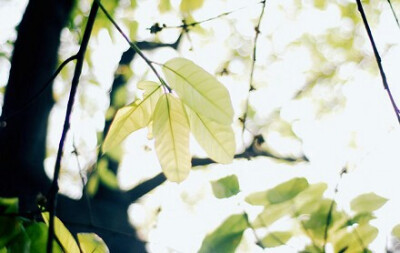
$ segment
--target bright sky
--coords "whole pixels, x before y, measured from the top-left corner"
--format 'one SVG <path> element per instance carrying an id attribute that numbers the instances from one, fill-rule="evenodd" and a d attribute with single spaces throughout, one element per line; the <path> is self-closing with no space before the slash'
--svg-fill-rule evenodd
<path id="1" fill-rule="evenodd" d="M 343 52 L 324 49 L 323 41 L 319 44 L 338 73 L 331 83 L 320 82 L 312 91 L 310 95 L 298 100 L 291 100 L 294 94 L 310 80 L 312 68 L 316 68 L 311 54 L 306 45 L 292 43 L 305 34 L 318 35 L 326 34 L 328 28 L 338 28 L 349 37 L 353 24 L 341 18 L 339 9 L 336 4 L 331 4 L 323 11 L 314 8 L 311 1 L 301 1 L 303 8 L 297 15 L 295 1 L 268 1 L 257 48 L 257 64 L 254 78 L 257 91 L 250 95 L 250 104 L 257 112 L 255 122 L 248 126 L 252 131 L 264 132 L 268 142 L 273 149 L 285 155 L 304 153 L 311 162 L 294 165 L 281 164 L 271 159 L 263 158 L 246 161 L 238 160 L 228 166 L 216 165 L 192 171 L 188 179 L 181 184 L 167 183 L 129 209 L 134 224 L 139 227 L 140 234 L 147 241 L 152 252 L 194 252 L 199 248 L 205 235 L 221 223 L 224 218 L 235 212 L 247 211 L 253 219 L 260 210 L 245 204 L 243 200 L 250 193 L 266 189 L 296 176 L 305 176 L 311 183 L 326 182 L 329 186 L 326 195 L 331 198 L 341 170 L 346 165 L 351 171 L 340 180 L 339 192 L 336 197 L 339 207 L 348 210 L 351 199 L 362 193 L 374 192 L 390 200 L 376 213 L 377 219 L 371 222 L 380 230 L 378 237 L 371 245 L 373 252 L 382 252 L 392 227 L 400 222 L 399 171 L 400 129 L 387 95 L 378 76 L 375 61 L 363 27 L 358 27 L 356 43 L 368 57 L 359 64 L 344 62 Z M 78 198 L 80 194 L 78 171 L 75 158 L 71 154 L 73 138 L 78 143 L 82 166 L 93 160 L 97 151 L 96 132 L 101 130 L 108 102 L 106 98 L 121 52 L 127 49 L 127 45 L 116 32 L 112 40 L 104 29 L 91 43 L 94 66 L 93 73 L 100 85 L 95 85 L 83 77 L 80 90 L 81 96 L 73 117 L 70 137 L 65 158 L 62 191 Z M 253 4 L 258 1 L 208 1 L 202 9 L 194 13 L 195 20 L 202 20 L 244 6 L 249 6 L 224 18 L 202 24 L 207 35 L 191 33 L 191 42 L 185 37 L 178 53 L 168 48 L 146 53 L 151 59 L 162 62 L 179 55 L 189 58 L 212 74 L 219 70 L 222 62 L 230 59 L 231 50 L 235 49 L 245 57 L 251 54 L 254 35 L 254 24 L 260 12 L 261 5 Z M 127 189 L 161 171 L 151 142 L 147 138 L 147 130 L 141 130 L 131 135 L 124 143 L 125 153 L 118 176 L 121 187 Z M 400 74 L 398 70 L 400 55 L 400 32 L 386 2 L 382 1 L 376 6 L 382 14 L 371 23 L 391 89 L 396 100 L 400 104 Z M 237 118 L 242 114 L 243 102 L 247 95 L 250 63 L 235 59 L 230 64 L 231 76 L 218 76 L 221 82 L 229 89 Z M 61 78 L 55 82 L 55 95 L 59 100 L 52 113 L 48 143 L 50 156 L 46 161 L 46 168 L 50 173 L 53 167 L 55 151 L 61 131 L 61 125 L 65 109 L 67 88 Z M 134 19 L 139 20 L 138 40 L 154 40 L 146 29 L 156 22 L 179 25 L 180 17 L 172 14 L 161 15 L 146 10 L 156 9 L 157 1 L 139 1 L 139 7 L 134 13 Z M 15 40 L 14 27 L 20 20 L 26 1 L 0 1 L 0 46 L 8 52 L 12 49 L 4 44 L 7 39 Z M 229 174 L 238 174 L 242 191 L 238 196 L 225 200 L 219 200 L 213 197 L 209 181 L 214 180 Z M 280 115 L 282 119 L 292 124 L 293 130 L 302 142 L 283 135 L 277 130 L 263 131 L 260 127 L 277 108 L 282 108 Z M 142 60 L 136 59 L 132 66 L 135 76 L 129 83 L 131 101 L 137 93 L 134 85 L 149 72 Z M 260 248 L 253 245 L 254 236 L 247 230 L 238 252 L 261 252 Z M 76 46 L 68 46 L 74 39 L 66 30 L 63 34 L 63 47 L 60 53 L 63 59 L 76 50 Z M 291 239 L 288 245 L 265 252 L 297 252 L 305 240 Z M 0 58 L 0 88 L 6 85 L 9 64 Z M 177 38 L 178 30 L 171 29 L 163 32 L 158 37 L 163 41 L 171 42 Z M 237 134 L 238 151 L 242 149 L 239 122 L 233 124 Z M 204 154 L 192 140 L 192 153 Z M 123 18 L 126 14 L 121 11 L 116 14 L 117 19 Z M 275 226 L 281 229 L 289 224 L 281 223 Z M 180 1 L 171 1 L 174 6 L 178 6 Z M 143 148 L 149 146 L 151 151 Z"/>

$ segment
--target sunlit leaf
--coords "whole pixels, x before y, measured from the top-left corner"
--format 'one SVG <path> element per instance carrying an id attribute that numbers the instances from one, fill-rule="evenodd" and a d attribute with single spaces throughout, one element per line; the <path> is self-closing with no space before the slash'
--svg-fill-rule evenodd
<path id="1" fill-rule="evenodd" d="M 188 116 L 191 130 L 193 134 L 197 141 L 200 145 L 206 152 L 209 157 L 215 161 L 222 164 L 231 163 L 235 154 L 236 146 L 234 133 L 232 127 L 229 125 L 223 125 L 213 121 L 195 112 L 186 106 L 185 108 Z"/>
<path id="2" fill-rule="evenodd" d="M 351 204 L 351 209 L 356 212 L 372 212 L 378 209 L 384 205 L 387 201 L 387 199 L 377 195 L 377 194 L 370 192 L 372 193 L 362 194 L 360 195 L 351 201 L 350 206 Z"/>
<path id="3" fill-rule="evenodd" d="M 160 1 L 158 5 L 158 9 L 160 12 L 161 13 L 167 12 L 167 11 L 171 10 L 171 5 L 170 0 L 160 0 Z"/>
<path id="4" fill-rule="evenodd" d="M 54 217 L 54 227 L 55 235 L 60 243 L 63 249 L 69 253 L 80 253 L 80 250 L 77 243 L 72 235 L 62 222 L 56 217 Z M 45 212 L 41 214 L 46 224 L 49 225 L 49 212 Z"/>
<path id="5" fill-rule="evenodd" d="M 37 223 L 33 223 L 26 228 L 26 232 L 29 237 L 31 241 L 30 248 L 30 252 L 35 253 L 45 253 L 46 251 L 48 232 L 48 228 L 45 223 L 39 222 L 35 222 Z M 53 252 L 62 252 L 57 243 L 55 241 L 53 244 Z"/>
<path id="6" fill-rule="evenodd" d="M 0 198 L 0 213 L 14 213 L 18 212 L 18 198 Z"/>
<path id="7" fill-rule="evenodd" d="M 180 9 L 183 12 L 189 12 L 200 8 L 201 7 L 202 7 L 204 0 L 181 0 Z"/>
<path id="8" fill-rule="evenodd" d="M 261 205 L 276 204 L 284 202 L 288 200 L 292 199 L 297 196 L 297 195 L 308 187 L 308 181 L 304 178 L 295 178 L 280 184 L 269 190 L 255 193 L 249 195 L 246 199 L 247 202 L 254 205 Z"/>
<path id="9" fill-rule="evenodd" d="M 323 194 L 327 188 L 327 184 L 323 183 L 319 183 L 315 184 L 309 185 L 309 187 L 303 191 L 298 194 L 294 199 L 297 214 L 309 214 L 316 210 L 319 207 Z"/>
<path id="10" fill-rule="evenodd" d="M 355 216 L 348 220 L 346 225 L 349 226 L 351 226 L 355 224 L 360 224 L 360 225 L 368 223 L 371 220 L 377 218 L 371 213 L 368 212 L 364 213 L 357 213 Z"/>
<path id="11" fill-rule="evenodd" d="M 156 83 L 149 81 L 143 81 L 138 84 L 138 87 L 145 90 L 142 100 L 138 99 L 131 104 L 118 110 L 103 144 L 103 152 L 106 152 L 110 149 L 118 144 L 123 140 L 130 134 L 135 131 L 147 126 L 149 123 L 156 104 L 158 100 L 162 93 L 161 86 Z"/>
<path id="12" fill-rule="evenodd" d="M 104 242 L 97 234 L 93 233 L 78 233 L 77 235 L 80 247 L 82 251 L 82 253 L 105 253 L 109 252 L 109 250 L 107 246 Z"/>
<path id="13" fill-rule="evenodd" d="M 396 225 L 392 230 L 392 235 L 396 237 L 396 238 L 400 240 L 400 224 Z"/>
<path id="14" fill-rule="evenodd" d="M 252 224 L 254 228 L 267 227 L 281 218 L 287 215 L 290 215 L 292 211 L 290 207 L 292 205 L 288 202 L 284 202 L 279 204 L 266 206 L 262 212 L 260 213 Z"/>
<path id="15" fill-rule="evenodd" d="M 247 221 L 247 217 L 242 214 L 233 215 L 226 219 L 215 231 L 210 234 L 206 236 L 198 253 L 212 253 L 216 252 L 233 253 L 239 244 L 241 240 L 244 231 L 248 226 Z"/>
<path id="16" fill-rule="evenodd" d="M 184 110 L 183 105 L 179 99 L 170 94 L 165 94 L 160 97 L 155 109 L 153 119 L 153 133 L 155 140 L 155 148 L 163 171 L 168 180 L 176 182 L 180 182 L 188 176 L 191 166 L 191 156 L 189 152 L 189 126 L 186 114 Z"/>
<path id="17" fill-rule="evenodd" d="M 276 232 L 271 232 L 266 235 L 261 241 L 263 246 L 269 248 L 281 246 L 286 244 L 286 243 L 292 236 L 292 232 L 288 231 L 274 231 Z"/>
<path id="18" fill-rule="evenodd" d="M 231 175 L 229 176 L 228 176 L 212 182 L 212 187 L 214 195 L 218 198 L 225 198 L 230 197 L 237 194 L 240 190 L 239 187 L 239 183 L 236 175 Z"/>
<path id="19" fill-rule="evenodd" d="M 163 64 L 163 71 L 169 84 L 177 93 L 184 103 L 197 113 L 219 123 L 228 125 L 232 123 L 233 119 L 233 110 L 228 90 L 213 76 L 200 67 L 195 64 L 191 61 L 183 58 L 175 58 Z"/>
<path id="20" fill-rule="evenodd" d="M 353 228 L 354 230 L 346 233 L 334 243 L 335 252 L 355 253 L 364 252 L 367 248 L 370 243 L 375 239 L 378 234 L 378 229 L 368 224 L 364 224 Z M 345 249 L 345 251 L 342 250 Z"/>

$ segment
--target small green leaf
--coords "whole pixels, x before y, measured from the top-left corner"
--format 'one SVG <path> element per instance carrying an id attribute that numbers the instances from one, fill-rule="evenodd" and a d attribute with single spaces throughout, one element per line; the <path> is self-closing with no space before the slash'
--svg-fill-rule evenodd
<path id="1" fill-rule="evenodd" d="M 226 219 L 215 231 L 210 234 L 206 236 L 198 253 L 212 253 L 216 252 L 233 253 L 239 244 L 241 240 L 244 231 L 248 226 L 247 217 L 243 214 L 239 214 L 237 215 L 233 215 Z"/>
<path id="2" fill-rule="evenodd" d="M 164 13 L 171 10 L 171 5 L 170 0 L 160 0 L 159 4 L 158 5 L 158 10 L 161 12 L 159 13 Z"/>
<path id="3" fill-rule="evenodd" d="M 384 205 L 387 201 L 387 199 L 379 196 L 377 194 L 370 192 L 372 193 L 362 194 L 360 195 L 351 201 L 350 206 L 351 204 L 351 209 L 356 212 L 372 212 L 378 209 Z"/>
<path id="4" fill-rule="evenodd" d="M 30 253 L 46 253 L 47 242 L 48 232 L 48 228 L 45 223 L 39 222 L 35 222 L 26 227 L 26 232 L 29 237 L 31 241 L 30 248 Z M 63 251 L 60 247 L 58 243 L 54 240 L 53 243 L 53 253 L 62 253 Z"/>
<path id="5" fill-rule="evenodd" d="M 109 250 L 107 246 L 104 242 L 97 234 L 93 233 L 78 233 L 77 235 L 80 246 L 82 253 L 105 253 L 109 252 Z"/>
<path id="6" fill-rule="evenodd" d="M 9 252 L 28 253 L 32 252 L 30 251 L 31 241 L 24 229 L 22 229 L 20 233 L 10 241 L 8 247 L 7 247 Z"/>
<path id="7" fill-rule="evenodd" d="M 265 247 L 269 248 L 281 246 L 286 244 L 286 243 L 292 236 L 292 232 L 288 231 L 274 231 L 276 232 L 271 232 L 262 239 L 262 245 Z"/>
<path id="8" fill-rule="evenodd" d="M 256 205 L 263 205 L 276 204 L 281 203 L 294 198 L 308 187 L 308 181 L 304 178 L 295 178 L 280 184 L 269 190 L 260 192 L 254 193 L 246 197 L 246 201 L 251 204 Z"/>
<path id="9" fill-rule="evenodd" d="M 353 228 L 353 231 L 348 232 L 342 235 L 334 244 L 335 252 L 356 253 L 363 252 L 368 252 L 370 251 L 365 251 L 370 243 L 375 239 L 378 234 L 378 229 L 368 224 L 364 224 Z M 342 250 L 345 249 L 345 251 Z"/>
<path id="10" fill-rule="evenodd" d="M 262 212 L 260 213 L 252 224 L 254 228 L 267 227 L 276 221 L 285 216 L 291 214 L 292 210 L 291 209 L 291 204 L 288 202 L 283 202 L 283 203 L 272 205 L 266 206 Z"/>
<path id="11" fill-rule="evenodd" d="M 117 178 L 115 174 L 106 167 L 108 167 L 108 163 L 106 159 L 101 159 L 97 167 L 97 174 L 101 182 L 105 185 L 111 189 L 118 189 L 119 187 Z"/>
<path id="12" fill-rule="evenodd" d="M 392 235 L 396 237 L 398 239 L 400 239 L 400 224 L 396 225 L 392 230 Z"/>
<path id="13" fill-rule="evenodd" d="M 62 247 L 66 252 L 71 253 L 80 253 L 80 250 L 77 243 L 72 235 L 62 222 L 56 217 L 54 217 L 54 227 L 55 235 L 60 243 Z M 49 225 L 49 212 L 45 212 L 41 214 L 46 224 Z"/>
<path id="14" fill-rule="evenodd" d="M 197 9 L 201 8 L 203 4 L 204 0 L 181 0 L 180 9 L 183 12 L 190 12 Z"/>
<path id="15" fill-rule="evenodd" d="M 197 141 L 200 145 L 206 152 L 208 156 L 216 162 L 224 164 L 231 163 L 233 159 L 236 150 L 236 146 L 234 133 L 232 127 L 229 125 L 223 125 L 213 121 L 205 117 L 200 115 L 192 110 L 187 106 L 185 106 L 186 111 L 188 116 L 191 130 L 193 134 Z"/>
<path id="16" fill-rule="evenodd" d="M 2 198 L 1 196 L 0 201 L 0 213 L 14 213 L 18 212 L 18 198 Z"/>
<path id="17" fill-rule="evenodd" d="M 240 190 L 239 187 L 239 183 L 236 175 L 232 175 L 228 176 L 212 182 L 212 187 L 214 195 L 218 198 L 227 198 L 237 194 Z"/>
<path id="18" fill-rule="evenodd" d="M 142 100 L 136 100 L 131 104 L 118 110 L 111 125 L 108 133 L 104 141 L 102 149 L 104 153 L 110 149 L 118 144 L 123 140 L 130 134 L 135 131 L 145 127 L 149 124 L 153 112 L 156 104 L 158 100 L 162 93 L 161 86 L 154 82 L 148 81 L 143 81 L 138 84 L 138 87 L 145 90 Z"/>
<path id="19" fill-rule="evenodd" d="M 160 97 L 155 109 L 153 119 L 153 133 L 155 141 L 155 148 L 163 171 L 168 180 L 175 182 L 181 182 L 188 176 L 191 166 L 191 156 L 189 152 L 189 138 L 190 130 L 186 114 L 184 110 L 183 105 L 179 99 L 170 94 L 165 94 Z"/>
<path id="20" fill-rule="evenodd" d="M 179 96 L 184 103 L 197 113 L 221 124 L 230 125 L 233 120 L 233 110 L 228 90 L 213 76 L 200 67 L 195 64 L 191 61 L 183 58 L 175 58 L 168 61 L 163 65 L 163 71 L 168 82 L 171 87 Z"/>

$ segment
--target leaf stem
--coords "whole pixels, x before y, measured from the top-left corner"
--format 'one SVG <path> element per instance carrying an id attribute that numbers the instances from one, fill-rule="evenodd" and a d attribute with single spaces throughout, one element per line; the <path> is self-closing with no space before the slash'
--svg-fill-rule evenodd
<path id="1" fill-rule="evenodd" d="M 123 37 L 128 43 L 133 50 L 139 55 L 141 56 L 141 57 L 146 63 L 157 77 L 162 85 L 167 88 L 170 93 L 171 89 L 163 79 L 156 69 L 154 67 L 151 60 L 145 56 L 141 50 L 136 44 L 137 43 L 132 42 L 127 35 L 123 32 L 121 28 L 112 17 L 102 4 L 101 4 L 99 0 L 95 0 L 99 6 L 100 8 L 109 20 Z"/>
<path id="2" fill-rule="evenodd" d="M 49 223 L 49 229 L 47 245 L 47 253 L 52 253 L 53 243 L 53 239 L 55 238 L 54 223 L 54 219 L 56 210 L 57 200 L 57 196 L 59 189 L 58 180 L 60 172 L 63 150 L 66 138 L 70 125 L 70 120 L 74 103 L 76 93 L 82 71 L 85 53 L 86 52 L 89 41 L 99 6 L 97 1 L 94 1 L 91 8 L 87 24 L 84 33 L 80 48 L 76 56 L 76 63 L 74 75 L 72 80 L 70 93 L 69 96 L 62 134 L 60 139 L 55 165 L 53 179 L 48 195 Z"/>

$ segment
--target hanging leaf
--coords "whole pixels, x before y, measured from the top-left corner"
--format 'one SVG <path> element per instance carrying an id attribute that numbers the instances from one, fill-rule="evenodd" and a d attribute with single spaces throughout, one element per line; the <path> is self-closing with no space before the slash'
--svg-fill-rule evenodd
<path id="1" fill-rule="evenodd" d="M 233 159 L 236 150 L 236 146 L 234 133 L 232 127 L 229 125 L 223 125 L 213 121 L 205 117 L 200 115 L 192 110 L 187 106 L 185 106 L 186 111 L 188 116 L 191 130 L 193 134 L 197 141 L 200 145 L 206 152 L 208 156 L 216 162 L 224 164 L 231 163 Z"/>
<path id="2" fill-rule="evenodd" d="M 77 235 L 80 247 L 82 251 L 82 253 L 107 253 L 110 251 L 105 243 L 97 234 L 93 233 L 78 233 Z"/>
<path id="3" fill-rule="evenodd" d="M 225 177 L 211 183 L 212 184 L 212 188 L 214 195 L 218 198 L 227 198 L 236 195 L 240 191 L 239 187 L 239 183 L 236 175 L 231 175 L 226 177 Z"/>
<path id="4" fill-rule="evenodd" d="M 351 201 L 350 206 L 351 204 L 351 209 L 356 212 L 372 212 L 378 209 L 384 205 L 387 201 L 387 199 L 380 196 L 376 194 L 371 192 L 372 193 L 362 194 L 360 195 Z"/>
<path id="5" fill-rule="evenodd" d="M 292 236 L 292 232 L 288 231 L 274 231 L 276 232 L 271 232 L 262 239 L 262 241 L 261 241 L 263 246 L 269 248 L 281 246 L 286 244 L 286 243 Z"/>
<path id="6" fill-rule="evenodd" d="M 169 84 L 179 96 L 185 104 L 189 106 L 194 111 L 199 114 L 219 123 L 227 125 L 231 124 L 233 119 L 233 110 L 228 90 L 213 76 L 200 67 L 195 64 L 191 61 L 183 58 L 175 58 L 163 64 L 163 71 Z"/>
<path id="7" fill-rule="evenodd" d="M 236 215 L 233 215 L 226 219 L 215 231 L 210 234 L 206 236 L 198 253 L 212 253 L 216 252 L 233 253 L 239 244 L 241 240 L 244 230 L 248 227 L 247 218 L 244 214 L 240 214 Z"/>
<path id="8" fill-rule="evenodd" d="M 197 9 L 201 8 L 203 4 L 204 0 L 182 0 L 180 6 L 180 10 L 183 12 L 190 12 Z"/>
<path id="9" fill-rule="evenodd" d="M 66 252 L 71 253 L 80 253 L 80 250 L 77 243 L 72 235 L 62 222 L 56 217 L 54 217 L 54 227 L 55 235 L 57 239 L 60 243 L 62 247 Z M 49 225 L 49 212 L 45 212 L 41 214 L 46 224 Z"/>
<path id="10" fill-rule="evenodd" d="M 162 168 L 165 175 L 170 181 L 179 182 L 183 181 L 188 176 L 191 166 L 191 156 L 189 152 L 189 127 L 186 114 L 184 110 L 183 105 L 179 99 L 170 94 L 165 94 L 160 97 L 155 109 L 153 119 L 153 133 L 155 140 L 155 148 Z"/>
<path id="11" fill-rule="evenodd" d="M 148 81 L 143 81 L 138 84 L 138 88 L 145 90 L 142 100 L 137 100 L 131 104 L 118 110 L 111 125 L 108 133 L 104 141 L 102 149 L 105 153 L 113 147 L 117 145 L 123 140 L 130 134 L 135 131 L 147 126 L 151 119 L 152 113 L 158 100 L 162 93 L 161 86 L 154 82 Z"/>
<path id="12" fill-rule="evenodd" d="M 399 241 L 400 239 L 400 224 L 396 225 L 392 230 L 392 235 L 398 239 Z"/>

